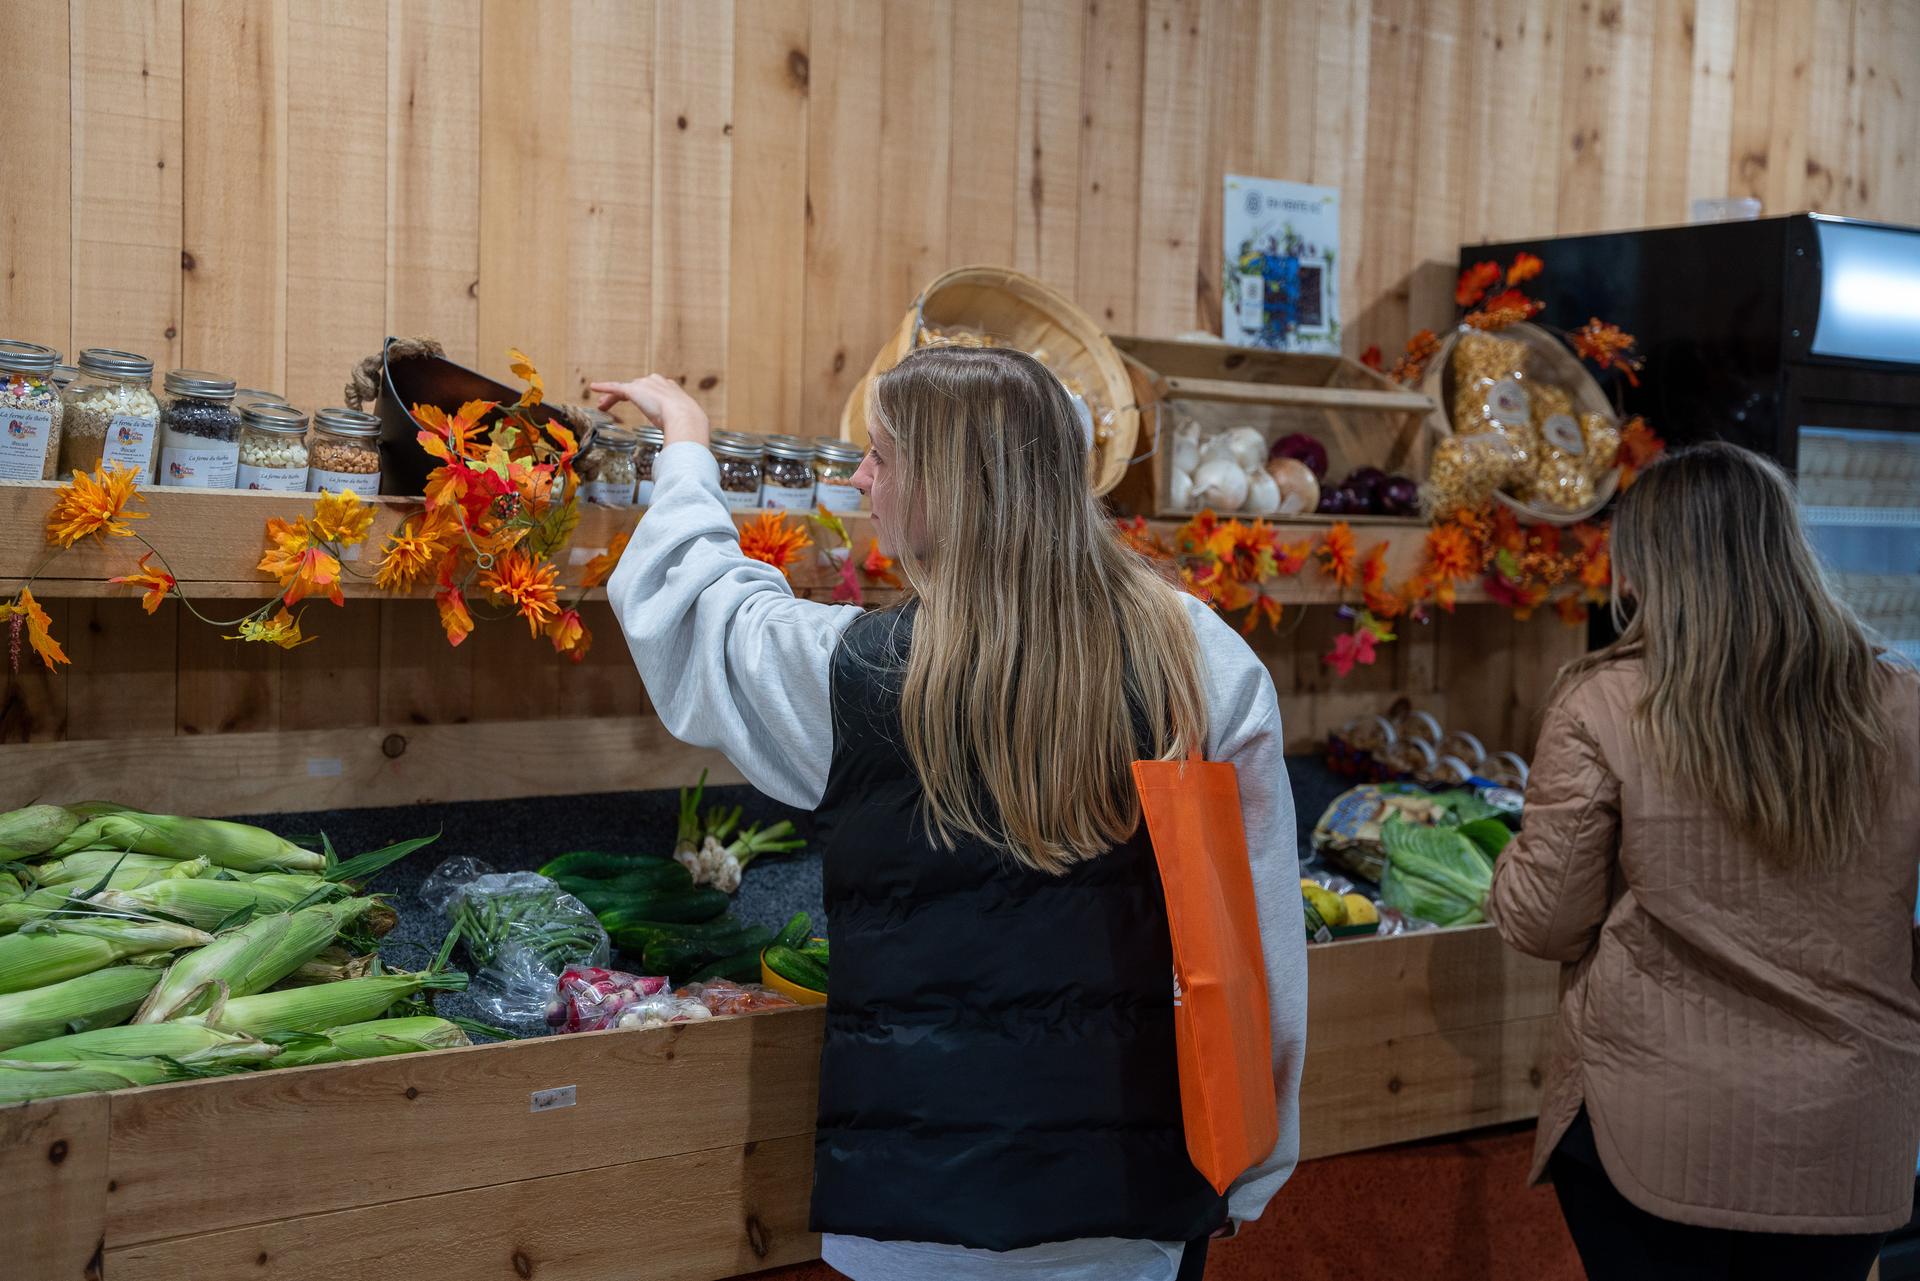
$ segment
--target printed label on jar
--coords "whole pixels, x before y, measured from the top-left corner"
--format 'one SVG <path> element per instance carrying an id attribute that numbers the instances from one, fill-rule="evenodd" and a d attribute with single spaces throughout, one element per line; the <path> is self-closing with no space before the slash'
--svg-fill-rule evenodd
<path id="1" fill-rule="evenodd" d="M 0 408 L 0 479 L 17 480 L 40 480 L 46 475 L 47 457 L 51 434 L 52 416 L 49 411 L 15 407 Z"/>
<path id="2" fill-rule="evenodd" d="M 194 487 L 226 489 L 234 487 L 238 455 L 238 443 L 201 447 L 162 447 L 159 481 L 164 486 Z"/>
<path id="3" fill-rule="evenodd" d="M 1494 422 L 1507 426 L 1525 426 L 1530 420 L 1530 402 L 1527 392 L 1516 380 L 1508 378 L 1497 381 L 1488 391 L 1486 401 L 1488 417 Z"/>
<path id="4" fill-rule="evenodd" d="M 759 503 L 759 494 L 757 490 L 747 491 L 722 490 L 722 496 L 726 507 L 731 510 L 755 510 Z"/>
<path id="5" fill-rule="evenodd" d="M 794 511 L 812 511 L 814 493 L 813 488 L 789 488 L 771 485 L 763 485 L 760 497 L 760 506 L 764 508 Z"/>
<path id="6" fill-rule="evenodd" d="M 304 467 L 262 467 L 241 463 L 238 467 L 235 487 L 239 489 L 278 492 L 306 492 L 308 479 L 308 469 Z"/>
<path id="7" fill-rule="evenodd" d="M 1586 444 L 1578 423 L 1570 414 L 1553 414 L 1542 423 L 1541 429 L 1544 439 L 1553 447 L 1568 455 L 1581 456 L 1586 453 Z"/>
<path id="8" fill-rule="evenodd" d="M 118 465 L 137 471 L 143 480 L 147 478 L 153 463 L 152 445 L 158 419 L 145 417 L 114 416 L 110 419 L 102 452 L 102 466 Z"/>
<path id="9" fill-rule="evenodd" d="M 644 479 L 637 482 L 636 495 L 636 506 L 649 506 L 652 500 L 655 482 L 650 479 Z"/>
<path id="10" fill-rule="evenodd" d="M 598 481 L 586 481 L 579 488 L 584 501 L 601 505 L 624 507 L 631 505 L 633 488 L 627 484 Z"/>
<path id="11" fill-rule="evenodd" d="M 306 489 L 312 492 L 352 492 L 365 498 L 378 495 L 380 476 L 378 472 L 341 472 L 316 468 L 311 470 Z"/>
<path id="12" fill-rule="evenodd" d="M 854 512 L 860 510 L 864 496 L 860 490 L 849 484 L 821 481 L 816 486 L 815 495 L 818 505 L 835 512 Z"/>

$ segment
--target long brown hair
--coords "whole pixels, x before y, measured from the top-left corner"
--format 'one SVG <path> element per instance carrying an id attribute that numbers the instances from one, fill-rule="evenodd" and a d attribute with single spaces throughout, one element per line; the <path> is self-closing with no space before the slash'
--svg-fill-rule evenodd
<path id="1" fill-rule="evenodd" d="M 1647 682 L 1635 709 L 1635 736 L 1660 767 L 1705 799 L 1777 866 L 1813 871 L 1834 869 L 1866 840 L 1888 778 L 1896 737 L 1884 704 L 1885 669 L 1878 647 L 1849 608 L 1830 589 L 1800 519 L 1791 483 L 1770 460 L 1730 444 L 1712 443 L 1684 450 L 1652 464 L 1623 497 L 1614 516 L 1611 539 L 1617 618 L 1630 599 L 1632 611 L 1616 643 L 1567 667 L 1561 687 L 1612 661 L 1638 659 Z"/>
<path id="2" fill-rule="evenodd" d="M 1150 756 L 1175 760 L 1206 740 L 1206 709 L 1197 642 L 1177 591 L 1124 544 L 1089 489 L 1087 451 L 1081 424 L 1062 384 L 1041 363 L 1015 350 L 934 347 L 913 352 L 875 382 L 872 414 L 893 442 L 895 465 L 906 480 L 901 510 L 914 514 L 925 556 L 897 547 L 909 585 L 919 598 L 900 701 L 905 747 L 923 787 L 928 828 L 945 845 L 959 832 L 997 846 L 1021 864 L 1055 875 L 1129 837 L 1141 818 L 1130 767 L 1142 748 L 1135 719 L 1138 715 Z"/>

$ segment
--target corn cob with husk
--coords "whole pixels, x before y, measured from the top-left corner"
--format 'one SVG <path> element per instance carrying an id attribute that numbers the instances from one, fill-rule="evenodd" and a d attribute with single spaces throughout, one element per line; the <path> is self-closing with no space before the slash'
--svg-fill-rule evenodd
<path id="1" fill-rule="evenodd" d="M 57 983 L 0 996 L 0 1050 L 70 1033 L 118 1024 L 134 1012 L 161 978 L 161 970 L 120 964 Z"/>
<path id="2" fill-rule="evenodd" d="M 55 858 L 98 846 L 179 859 L 205 857 L 218 866 L 245 871 L 324 871 L 328 865 L 324 855 L 300 847 L 258 827 L 228 821 L 149 814 L 129 810 L 101 814 L 82 823 L 51 851 Z"/>
<path id="3" fill-rule="evenodd" d="M 151 885 L 196 883 L 201 873 L 211 866 L 203 860 L 189 860 L 177 863 L 169 862 L 168 869 L 157 874 L 139 869 L 116 868 L 109 874 L 86 883 L 71 881 L 44 887 L 0 905 L 0 934 L 10 933 L 31 921 L 63 911 L 84 908 L 84 896 L 89 890 L 114 891 L 131 891 Z M 219 922 L 217 917 L 214 922 L 188 921 L 202 929 Z M 140 915 L 151 915 L 151 908 L 140 907 L 133 909 Z"/>
<path id="4" fill-rule="evenodd" d="M 81 851 L 66 857 L 28 865 L 28 871 L 41 887 L 90 884 L 110 875 L 109 888 L 132 889 L 165 877 L 192 878 L 207 872 L 213 866 L 206 858 L 174 859 L 107 849 Z"/>
<path id="5" fill-rule="evenodd" d="M 443 971 L 411 973 L 392 972 L 368 977 L 267 992 L 217 1003 L 210 1011 L 183 1020 L 234 1032 L 244 1032 L 269 1040 L 282 1032 L 320 1032 L 345 1025 L 377 1019 L 396 1003 L 425 990 L 463 990 L 468 983 L 465 973 Z"/>
<path id="6" fill-rule="evenodd" d="M 231 999 L 265 991 L 329 945 L 344 926 L 363 914 L 373 902 L 369 899 L 352 899 L 259 917 L 222 935 L 174 962 L 132 1021 L 146 1024 L 206 1011 L 222 991 Z"/>
<path id="7" fill-rule="evenodd" d="M 79 1061 L 94 1059 L 168 1058 L 204 1065 L 244 1066 L 272 1060 L 283 1047 L 248 1036 L 185 1023 L 165 1023 L 152 1025 L 127 1025 L 99 1028 L 20 1045 L 0 1053 L 0 1059 L 17 1062 Z"/>
<path id="8" fill-rule="evenodd" d="M 358 1022 L 332 1028 L 287 1048 L 264 1065 L 270 1068 L 299 1066 L 355 1060 L 467 1045 L 471 1043 L 465 1031 L 450 1021 L 429 1015 Z"/>
<path id="9" fill-rule="evenodd" d="M 7 901 L 16 899 L 25 893 L 25 888 L 13 872 L 0 870 L 0 901 Z"/>
<path id="10" fill-rule="evenodd" d="M 122 959 L 148 953 L 163 953 L 213 943 L 213 936 L 192 927 L 166 922 L 133 921 L 115 917 L 95 916 L 35 921 L 12 935 L 0 936 L 0 993 L 15 993 L 56 983 L 104 968 Z"/>
<path id="11" fill-rule="evenodd" d="M 82 818 L 59 805 L 37 804 L 0 814 L 0 862 L 37 857 L 54 848 L 69 837 L 81 824 Z"/>
<path id="12" fill-rule="evenodd" d="M 108 889 L 93 896 L 90 902 L 109 910 L 140 914 L 158 913 L 185 921 L 201 929 L 211 929 L 246 909 L 263 915 L 287 911 L 316 891 L 344 893 L 318 877 L 292 876 L 286 878 L 292 884 L 266 884 L 264 878 L 249 880 L 219 880 L 207 877 L 160 879 L 130 890 Z M 0 905 L 0 929 L 4 928 L 8 905 Z"/>
<path id="13" fill-rule="evenodd" d="M 282 980 L 281 987 L 292 987 L 335 982 L 367 976 L 377 971 L 378 957 L 372 953 L 356 956 L 342 948 L 335 947 L 327 949 Z"/>
<path id="14" fill-rule="evenodd" d="M 74 1094 L 116 1090 L 180 1079 L 197 1074 L 183 1070 L 178 1064 L 150 1058 L 118 1060 L 90 1060 L 74 1062 L 14 1063 L 0 1058 L 0 1105 Z"/>

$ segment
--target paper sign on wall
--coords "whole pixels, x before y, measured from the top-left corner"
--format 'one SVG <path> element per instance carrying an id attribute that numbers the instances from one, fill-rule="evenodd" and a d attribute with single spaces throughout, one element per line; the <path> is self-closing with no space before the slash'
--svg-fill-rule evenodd
<path id="1" fill-rule="evenodd" d="M 1339 191 L 1334 188 L 1229 174 L 1225 176 L 1223 209 L 1222 336 L 1230 344 L 1279 350 L 1336 353 L 1340 350 L 1338 279 Z"/>

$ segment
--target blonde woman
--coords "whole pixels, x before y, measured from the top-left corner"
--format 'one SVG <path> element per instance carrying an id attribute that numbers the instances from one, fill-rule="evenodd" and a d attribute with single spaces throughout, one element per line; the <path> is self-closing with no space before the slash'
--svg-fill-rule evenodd
<path id="1" fill-rule="evenodd" d="M 764 793 L 818 813 L 833 961 L 817 1128 L 813 1217 L 827 1262 L 857 1281 L 956 1281 L 1005 1277 L 1157 1281 L 1199 1276 L 1209 1236 L 1258 1214 L 1294 1167 L 1307 982 L 1293 820 L 1275 694 L 1267 672 L 1232 630 L 1124 547 L 1088 489 L 1087 439 L 1062 385 L 1036 360 L 1006 350 L 932 349 L 911 354 L 873 386 L 872 448 L 853 482 L 869 494 L 878 536 L 903 567 L 914 603 L 878 614 L 796 600 L 780 572 L 743 556 L 720 491 L 703 411 L 670 379 L 594 384 L 607 406 L 626 398 L 664 429 L 652 502 L 608 589 L 654 707 L 677 737 L 718 748 Z M 1282 1137 L 1270 1156 L 1219 1197 L 1187 1158 L 1175 1069 L 1170 943 L 1162 893 L 1128 769 L 1135 758 L 1184 758 L 1192 745 L 1237 766 L 1269 976 Z"/>
<path id="2" fill-rule="evenodd" d="M 1823 580 L 1786 479 L 1769 461 L 1725 443 L 1682 452 L 1651 467 L 1621 501 L 1612 529 L 1616 585 L 1633 612 L 1616 644 L 1569 667 L 1541 730 L 1523 833 L 1498 862 L 1487 914 L 1516 949 L 1567 965 L 1557 1046 L 1544 1094 L 1534 1177 L 1549 1169 L 1574 1241 L 1592 1278 L 1856 1279 L 1866 1275 L 1884 1233 L 1909 1221 L 1920 1138 L 1920 1009 L 1914 917 L 1920 824 L 1920 680 L 1886 660 Z"/>

